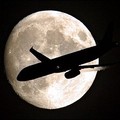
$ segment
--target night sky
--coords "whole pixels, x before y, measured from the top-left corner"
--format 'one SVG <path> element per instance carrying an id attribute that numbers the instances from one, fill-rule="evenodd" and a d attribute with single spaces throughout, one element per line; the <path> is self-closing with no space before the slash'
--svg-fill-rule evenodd
<path id="1" fill-rule="evenodd" d="M 120 18 L 120 3 L 115 1 L 110 2 L 85 0 L 81 1 L 73 0 L 34 0 L 18 0 L 14 1 L 10 0 L 1 0 L 0 3 L 0 119 L 48 119 L 77 119 L 113 119 L 120 118 L 119 113 L 120 115 L 120 64 L 115 65 L 115 66 L 103 71 L 98 72 L 95 80 L 92 86 L 84 96 L 78 101 L 71 105 L 64 108 L 59 109 L 55 110 L 51 110 L 41 109 L 33 106 L 21 99 L 14 91 L 8 81 L 6 77 L 4 66 L 4 51 L 6 42 L 9 35 L 14 26 L 22 19 L 28 15 L 35 12 L 43 10 L 55 10 L 64 12 L 69 14 L 75 17 L 85 24 L 85 26 L 89 29 L 93 36 L 96 42 L 99 42 L 102 38 L 104 34 L 108 24 L 112 21 L 114 22 L 113 40 L 120 41 L 120 22 L 119 24 Z M 120 61 L 120 48 L 115 48 L 104 55 L 100 59 L 100 63 L 109 63 L 113 62 Z"/>

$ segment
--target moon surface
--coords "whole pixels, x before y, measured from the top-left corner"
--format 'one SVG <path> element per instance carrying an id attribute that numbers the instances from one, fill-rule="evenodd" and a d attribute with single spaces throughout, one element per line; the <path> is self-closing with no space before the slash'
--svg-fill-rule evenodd
<path id="1" fill-rule="evenodd" d="M 91 86 L 96 76 L 96 71 L 81 72 L 81 74 L 71 79 L 67 79 L 63 76 L 65 72 L 59 73 L 55 73 L 42 77 L 29 81 L 17 81 L 17 76 L 22 69 L 28 66 L 36 63 L 41 62 L 32 55 L 29 50 L 32 47 L 38 51 L 51 59 L 70 53 L 90 47 L 96 45 L 95 41 L 90 32 L 83 23 L 72 16 L 62 12 L 58 11 L 50 10 L 40 11 L 32 14 L 22 19 L 13 29 L 7 41 L 5 50 L 4 59 L 5 68 L 7 77 L 14 90 L 22 99 L 31 104 L 35 106 L 40 108 L 51 109 L 56 109 L 60 108 L 65 107 L 75 102 L 81 98 L 88 90 Z M 85 64 L 98 64 L 98 59 L 93 61 Z"/>

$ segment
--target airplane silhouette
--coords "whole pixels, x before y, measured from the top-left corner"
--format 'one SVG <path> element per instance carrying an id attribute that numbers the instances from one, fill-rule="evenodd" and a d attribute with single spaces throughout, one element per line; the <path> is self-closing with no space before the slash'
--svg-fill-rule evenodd
<path id="1" fill-rule="evenodd" d="M 100 57 L 110 50 L 110 49 L 115 47 L 119 45 L 118 44 L 117 42 L 112 42 L 113 30 L 113 24 L 110 24 L 108 27 L 106 32 L 102 40 L 98 45 L 81 50 L 68 54 L 52 59 L 50 59 L 37 51 L 32 48 L 34 47 L 31 47 L 30 51 L 35 57 L 41 61 L 40 63 L 34 64 L 27 67 L 21 70 L 17 77 L 17 80 L 20 81 L 25 81 L 32 80 L 36 78 L 48 75 L 54 73 L 65 72 L 65 77 L 68 79 L 73 78 L 79 75 L 81 69 L 90 68 L 100 68 L 104 69 L 107 65 L 80 65 L 91 61 L 92 61 Z"/>

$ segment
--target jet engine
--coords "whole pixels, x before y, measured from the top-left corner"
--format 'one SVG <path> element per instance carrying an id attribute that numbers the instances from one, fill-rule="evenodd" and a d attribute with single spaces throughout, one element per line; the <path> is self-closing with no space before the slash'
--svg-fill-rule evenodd
<path id="1" fill-rule="evenodd" d="M 65 73 L 65 77 L 68 79 L 75 77 L 80 74 L 80 71 L 78 70 L 71 70 Z"/>

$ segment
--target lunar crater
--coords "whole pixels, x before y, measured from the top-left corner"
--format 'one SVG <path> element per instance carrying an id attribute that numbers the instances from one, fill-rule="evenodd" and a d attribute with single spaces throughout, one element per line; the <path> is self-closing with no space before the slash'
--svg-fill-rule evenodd
<path id="1" fill-rule="evenodd" d="M 87 40 L 87 36 L 85 32 L 84 31 L 80 31 L 78 34 L 81 40 L 86 41 Z"/>

